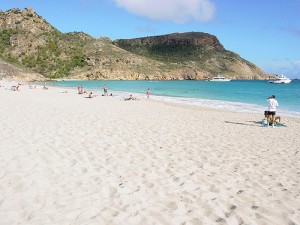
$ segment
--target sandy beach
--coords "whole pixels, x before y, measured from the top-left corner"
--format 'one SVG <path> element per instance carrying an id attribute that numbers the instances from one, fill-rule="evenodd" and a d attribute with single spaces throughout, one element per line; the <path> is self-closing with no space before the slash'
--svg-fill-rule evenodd
<path id="1" fill-rule="evenodd" d="M 120 96 L 101 96 L 102 92 L 95 93 L 96 97 L 90 99 L 85 95 L 78 95 L 76 90 L 53 88 L 44 91 L 41 86 L 31 90 L 27 85 L 20 85 L 20 91 L 10 91 L 10 83 L 0 80 L 0 126 L 0 225 L 30 224 L 35 225 L 127 225 L 135 224 L 148 225 L 199 225 L 203 224 L 258 225 L 300 225 L 300 118 L 282 117 L 287 127 L 266 128 L 260 125 L 263 115 L 164 103 L 143 97 L 137 101 L 126 101 Z"/>

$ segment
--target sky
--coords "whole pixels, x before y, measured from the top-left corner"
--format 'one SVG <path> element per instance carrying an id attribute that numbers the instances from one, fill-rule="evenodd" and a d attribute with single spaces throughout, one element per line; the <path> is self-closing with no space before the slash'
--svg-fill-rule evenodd
<path id="1" fill-rule="evenodd" d="M 225 48 L 238 54 L 243 58 L 253 63 L 267 73 L 282 74 L 292 78 L 300 78 L 300 0 L 172 0 L 0 0 L 0 10 L 6 11 L 12 8 L 32 8 L 52 25 L 63 33 L 77 31 L 82 31 L 96 38 L 107 37 L 112 40 L 161 35 L 179 32 L 205 32 L 216 36 Z"/>

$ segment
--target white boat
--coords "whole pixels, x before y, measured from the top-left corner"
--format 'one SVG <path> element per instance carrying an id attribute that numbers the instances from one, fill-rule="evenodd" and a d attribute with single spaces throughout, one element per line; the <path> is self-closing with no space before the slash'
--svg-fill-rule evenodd
<path id="1" fill-rule="evenodd" d="M 285 76 L 281 75 L 282 76 L 278 76 L 278 77 L 274 79 L 269 81 L 269 83 L 280 84 L 287 84 L 291 82 L 291 80 Z"/>
<path id="2" fill-rule="evenodd" d="M 230 81 L 230 79 L 223 77 L 225 76 L 219 75 L 217 77 L 213 77 L 213 78 L 209 80 L 211 81 L 222 82 L 226 82 Z"/>

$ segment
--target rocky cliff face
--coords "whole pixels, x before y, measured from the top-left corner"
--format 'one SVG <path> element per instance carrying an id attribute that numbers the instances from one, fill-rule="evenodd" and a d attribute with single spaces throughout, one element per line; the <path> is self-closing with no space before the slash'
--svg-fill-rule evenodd
<path id="1" fill-rule="evenodd" d="M 186 33 L 175 33 L 166 35 L 147 37 L 131 39 L 120 39 L 115 41 L 116 44 L 122 46 L 140 47 L 141 46 L 153 47 L 161 45 L 168 46 L 182 46 L 189 47 L 187 46 L 197 47 L 201 47 L 206 50 L 225 50 L 223 46 L 215 36 L 206 33 L 198 32 L 188 32 Z"/>
<path id="2" fill-rule="evenodd" d="M 47 21 L 40 16 L 31 8 L 27 8 L 23 10 L 17 9 L 12 9 L 6 12 L 0 12 L 0 29 L 10 29 L 22 31 L 30 32 L 34 34 L 39 34 L 45 32 L 49 32 L 55 30 L 55 28 L 50 25 Z"/>
<path id="3" fill-rule="evenodd" d="M 233 79 L 259 79 L 265 77 L 265 73 L 253 64 L 243 59 L 238 55 L 230 51 L 226 50 L 216 37 L 207 33 L 197 32 L 191 32 L 187 33 L 179 33 L 157 36 L 132 39 L 121 39 L 114 41 L 115 44 L 123 49 L 142 56 L 170 63 L 181 64 L 189 74 L 184 76 L 184 79 L 203 79 L 203 76 L 211 77 L 212 76 L 220 73 L 232 78 Z"/>
<path id="4" fill-rule="evenodd" d="M 20 68 L 7 63 L 0 60 L 0 80 L 3 79 L 23 80 L 26 81 L 38 81 L 45 80 L 45 77 L 37 73 L 34 73 L 30 71 L 23 69 Z"/>
<path id="5" fill-rule="evenodd" d="M 81 32 L 62 33 L 57 30 L 31 8 L 22 10 L 12 9 L 6 12 L 0 11 L 0 59 L 15 65 L 21 65 L 48 78 L 106 79 L 117 80 L 158 79 L 162 80 L 177 79 L 203 79 L 215 76 L 216 74 L 221 73 L 233 79 L 261 79 L 267 76 L 264 72 L 251 63 L 243 59 L 236 54 L 226 50 L 215 36 L 200 32 L 178 33 L 151 37 L 131 39 L 124 39 L 113 41 L 105 37 L 97 39 Z"/>

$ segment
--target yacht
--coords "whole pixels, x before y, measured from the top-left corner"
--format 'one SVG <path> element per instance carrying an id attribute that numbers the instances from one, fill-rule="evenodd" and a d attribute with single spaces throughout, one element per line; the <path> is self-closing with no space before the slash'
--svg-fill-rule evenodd
<path id="1" fill-rule="evenodd" d="M 210 81 L 223 82 L 231 81 L 230 80 L 230 79 L 223 77 L 225 76 L 219 75 L 216 77 L 212 77 L 214 78 L 210 79 Z"/>
<path id="2" fill-rule="evenodd" d="M 269 83 L 280 84 L 287 84 L 291 82 L 291 80 L 285 76 L 283 75 L 279 76 L 278 77 L 274 79 L 269 81 Z"/>

